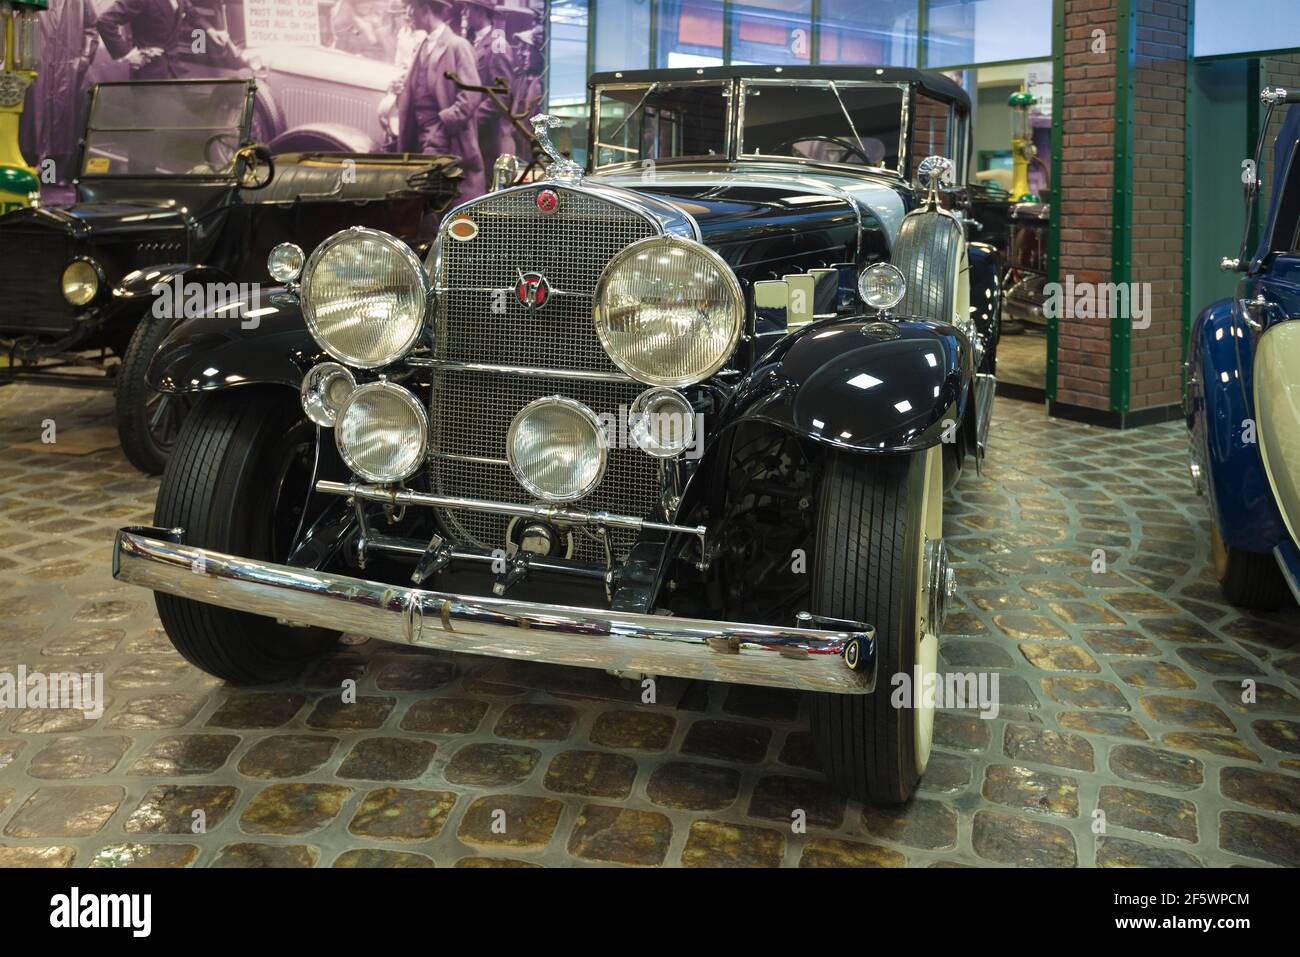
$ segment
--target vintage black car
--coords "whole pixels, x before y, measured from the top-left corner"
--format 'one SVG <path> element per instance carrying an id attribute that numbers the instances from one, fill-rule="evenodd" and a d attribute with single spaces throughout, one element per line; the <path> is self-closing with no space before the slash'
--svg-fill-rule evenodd
<path id="1" fill-rule="evenodd" d="M 967 216 L 947 184 L 971 148 L 968 96 L 943 76 L 905 69 L 745 67 L 596 75 L 587 172 L 555 153 L 546 180 L 494 191 L 450 211 L 425 264 L 400 242 L 375 230 L 347 229 L 322 244 L 307 261 L 295 294 L 254 331 L 217 316 L 186 324 L 161 345 L 149 380 L 168 394 L 198 397 L 161 484 L 154 527 L 121 529 L 115 548 L 115 577 L 153 589 L 166 633 L 190 662 L 232 683 L 283 680 L 348 632 L 457 652 L 604 669 L 621 675 L 681 677 L 797 689 L 809 693 L 814 731 L 827 774 L 849 793 L 880 803 L 906 800 L 927 763 L 932 738 L 938 638 L 954 582 L 943 540 L 944 490 L 982 456 L 995 384 L 1001 267 L 992 248 L 967 240 Z"/>
<path id="2" fill-rule="evenodd" d="M 0 257 L 5 265 L 6 310 L 0 317 L 0 346 L 10 355 L 10 369 L 0 369 L 0 382 L 18 379 L 65 385 L 116 386 L 118 422 L 124 454 L 144 472 L 161 472 L 189 401 L 146 390 L 143 375 L 156 347 L 181 318 L 231 305 L 239 309 L 242 323 L 256 324 L 261 303 L 244 302 L 264 279 L 267 254 L 278 244 L 291 241 L 309 250 L 342 227 L 360 223 L 387 230 L 418 246 L 424 227 L 432 241 L 433 216 L 455 198 L 459 170 L 453 158 L 331 153 L 272 154 L 249 137 L 257 84 L 252 80 L 107 83 L 94 87 L 73 205 L 26 208 L 0 217 Z M 86 375 L 88 365 L 105 374 Z"/>

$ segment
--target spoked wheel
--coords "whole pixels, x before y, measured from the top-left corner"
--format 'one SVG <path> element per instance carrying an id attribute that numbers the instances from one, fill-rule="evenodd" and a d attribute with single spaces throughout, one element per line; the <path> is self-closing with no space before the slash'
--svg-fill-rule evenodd
<path id="1" fill-rule="evenodd" d="M 160 487 L 154 521 L 161 527 L 183 529 L 187 544 L 258 560 L 284 563 L 297 537 L 310 496 L 316 431 L 303 417 L 296 395 L 286 390 L 249 388 L 203 396 L 186 421 Z M 208 673 L 236 684 L 275 682 L 298 674 L 306 663 L 332 648 L 338 633 L 326 629 L 289 626 L 269 618 L 159 593 L 155 596 L 160 618 L 172 643 L 185 658 Z"/>
<path id="2" fill-rule="evenodd" d="M 192 397 L 159 393 L 152 393 L 145 403 L 146 427 L 154 445 L 165 459 L 175 447 L 175 443 L 186 416 L 193 403 Z"/>
<path id="3" fill-rule="evenodd" d="M 827 776 L 844 792 L 872 804 L 894 804 L 909 799 L 929 761 L 934 729 L 934 700 L 927 690 L 937 675 L 939 630 L 952 583 L 942 540 L 943 455 L 938 447 L 909 455 L 880 458 L 837 454 L 829 460 L 820 486 L 811 610 L 826 617 L 868 622 L 876 627 L 877 689 L 869 695 L 810 694 L 813 738 Z"/>
<path id="4" fill-rule="evenodd" d="M 183 424 L 194 403 L 193 397 L 154 392 L 145 384 L 145 375 L 150 361 L 160 345 L 175 324 L 174 320 L 161 319 L 149 314 L 137 325 L 123 354 L 116 378 L 116 402 L 119 437 L 124 454 L 135 467 L 149 474 L 161 474 L 173 450 Z"/>

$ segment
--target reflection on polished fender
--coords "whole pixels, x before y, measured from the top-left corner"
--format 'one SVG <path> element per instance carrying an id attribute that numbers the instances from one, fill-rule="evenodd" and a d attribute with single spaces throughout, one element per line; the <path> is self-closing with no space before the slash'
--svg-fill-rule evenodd
<path id="1" fill-rule="evenodd" d="M 746 419 L 767 422 L 834 446 L 865 451 L 896 452 L 926 448 L 941 441 L 945 431 L 961 420 L 972 374 L 970 341 L 953 326 L 919 320 L 878 320 L 862 318 L 814 323 L 783 339 L 761 359 L 743 381 L 722 416 L 724 426 Z"/>

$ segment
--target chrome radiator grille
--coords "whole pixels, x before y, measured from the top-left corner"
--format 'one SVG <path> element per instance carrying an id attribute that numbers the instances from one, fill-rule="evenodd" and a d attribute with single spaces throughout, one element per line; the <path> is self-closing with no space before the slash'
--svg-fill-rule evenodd
<path id="1" fill-rule="evenodd" d="M 536 205 L 537 187 L 490 195 L 464 210 L 478 225 L 478 236 L 466 243 L 444 238 L 435 281 L 438 287 L 433 354 L 435 361 L 515 366 L 596 374 L 590 379 L 442 368 L 435 371 L 431 407 L 431 486 L 437 493 L 520 503 L 531 501 L 505 465 L 505 441 L 509 423 L 523 406 L 540 397 L 557 394 L 581 401 L 598 414 L 618 415 L 646 387 L 636 382 L 599 378 L 618 373 L 596 338 L 591 317 L 591 299 L 598 277 L 609 259 L 626 245 L 655 234 L 656 229 L 639 215 L 579 190 L 550 186 L 560 195 L 559 209 L 543 214 Z M 597 490 L 574 507 L 648 517 L 658 508 L 659 486 L 656 461 L 634 448 L 610 448 L 607 471 Z M 509 519 L 491 514 L 444 510 L 440 518 L 456 538 L 488 549 L 504 546 Z M 521 272 L 541 272 L 552 286 L 549 300 L 531 316 L 514 293 Z M 576 532 L 577 558 L 603 560 L 602 546 Z M 609 532 L 615 555 L 624 558 L 636 536 L 626 531 Z"/>
<path id="2" fill-rule="evenodd" d="M 584 192 L 556 187 L 560 206 L 552 213 L 540 213 L 536 203 L 537 189 L 529 188 L 488 196 L 465 210 L 478 226 L 478 237 L 465 243 L 444 239 L 438 278 L 439 294 L 434 349 L 435 358 L 599 372 L 617 371 L 595 337 L 591 317 L 591 297 L 604 266 L 621 248 L 655 234 L 654 226 L 635 213 Z M 532 316 L 513 294 L 521 271 L 543 273 L 551 288 L 550 300 Z"/>

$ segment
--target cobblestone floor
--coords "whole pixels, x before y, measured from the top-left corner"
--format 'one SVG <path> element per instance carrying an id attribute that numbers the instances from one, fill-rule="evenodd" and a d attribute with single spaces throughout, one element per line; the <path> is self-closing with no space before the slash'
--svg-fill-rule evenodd
<path id="1" fill-rule="evenodd" d="M 112 424 L 106 395 L 16 387 L 0 392 L 0 670 L 105 672 L 108 707 L 101 718 L 49 710 L 0 711 L 0 865 L 560 865 L 613 862 L 643 865 L 1300 865 L 1300 613 L 1246 616 L 1222 604 L 1210 575 L 1204 505 L 1188 491 L 1179 423 L 1122 434 L 1047 420 L 1039 407 L 999 399 L 988 470 L 964 477 L 946 522 L 962 588 L 942 654 L 949 670 L 992 670 L 999 674 L 1002 710 L 994 721 L 955 711 L 938 715 L 935 753 L 916 800 L 898 810 L 864 809 L 829 792 L 815 767 L 800 700 L 786 694 L 664 680 L 656 706 L 639 704 L 639 688 L 597 672 L 407 651 L 375 642 L 347 644 L 299 682 L 253 691 L 229 688 L 190 667 L 169 649 L 148 594 L 111 581 L 108 558 L 114 528 L 150 518 L 155 482 L 132 471 L 116 449 L 80 457 L 12 449 L 54 418 L 63 436 L 80 427 Z M 338 688 L 345 677 L 358 680 L 359 702 L 341 707 Z M 790 827 L 794 808 L 806 813 L 806 833 Z M 1105 550 L 1107 571 L 1092 570 L 1096 549 Z M 192 833 L 196 809 L 204 812 L 205 833 Z M 1244 680 L 1253 682 L 1254 702 L 1242 703 Z"/>

